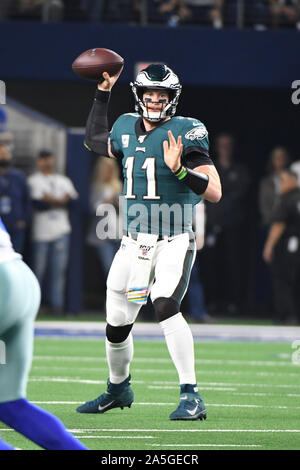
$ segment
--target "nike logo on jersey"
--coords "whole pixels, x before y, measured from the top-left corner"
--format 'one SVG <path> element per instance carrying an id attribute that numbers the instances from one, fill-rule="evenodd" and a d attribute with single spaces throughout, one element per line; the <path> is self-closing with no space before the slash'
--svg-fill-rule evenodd
<path id="1" fill-rule="evenodd" d="M 106 405 L 102 407 L 101 405 L 98 405 L 98 410 L 101 411 L 105 410 L 106 409 L 111 406 L 111 405 L 115 403 L 115 400 L 113 400 L 113 401 Z"/>
<path id="2" fill-rule="evenodd" d="M 145 139 L 147 136 L 145 135 L 140 136 L 138 137 L 138 141 L 141 143 L 143 143 Z"/>

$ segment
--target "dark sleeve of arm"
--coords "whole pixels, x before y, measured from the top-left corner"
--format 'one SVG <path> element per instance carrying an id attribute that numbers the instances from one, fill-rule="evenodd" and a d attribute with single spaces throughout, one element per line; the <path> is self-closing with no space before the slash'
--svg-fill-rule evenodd
<path id="1" fill-rule="evenodd" d="M 90 150 L 99 155 L 105 156 L 109 156 L 108 149 L 108 139 L 109 135 L 108 128 L 108 121 L 107 116 L 110 93 L 102 91 L 97 89 L 95 97 L 92 108 L 88 117 L 86 127 L 85 146 Z"/>
<path id="2" fill-rule="evenodd" d="M 191 146 L 186 149 L 183 154 L 182 161 L 182 162 L 187 168 L 192 169 L 202 165 L 215 165 L 209 156 L 209 154 L 208 150 L 198 146 L 192 147 L 194 146 Z"/>
<path id="3" fill-rule="evenodd" d="M 51 208 L 50 204 L 44 201 L 40 200 L 32 200 L 32 204 L 34 209 L 38 211 L 45 211 L 50 209 Z"/>
<path id="4" fill-rule="evenodd" d="M 281 195 L 277 200 L 271 215 L 271 222 L 274 223 L 283 223 L 286 221 L 288 214 L 288 210 L 285 198 Z"/>
<path id="5" fill-rule="evenodd" d="M 25 178 L 24 179 L 24 184 L 23 203 L 23 208 L 24 218 L 27 223 L 30 221 L 31 213 L 31 203 L 30 192 L 29 187 Z"/>

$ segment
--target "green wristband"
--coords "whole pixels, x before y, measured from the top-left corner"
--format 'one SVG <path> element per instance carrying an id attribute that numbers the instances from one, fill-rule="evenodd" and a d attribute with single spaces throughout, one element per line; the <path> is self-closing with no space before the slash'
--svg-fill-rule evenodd
<path id="1" fill-rule="evenodd" d="M 174 171 L 174 175 L 179 179 L 177 180 L 183 180 L 187 175 L 187 170 L 182 164 L 179 169 L 175 172 Z"/>

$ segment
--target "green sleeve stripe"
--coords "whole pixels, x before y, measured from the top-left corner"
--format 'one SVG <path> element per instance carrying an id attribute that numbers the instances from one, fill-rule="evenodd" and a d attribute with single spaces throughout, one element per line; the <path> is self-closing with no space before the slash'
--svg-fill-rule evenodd
<path id="1" fill-rule="evenodd" d="M 84 142 L 84 146 L 90 151 L 92 151 L 92 149 L 87 145 L 85 141 Z"/>

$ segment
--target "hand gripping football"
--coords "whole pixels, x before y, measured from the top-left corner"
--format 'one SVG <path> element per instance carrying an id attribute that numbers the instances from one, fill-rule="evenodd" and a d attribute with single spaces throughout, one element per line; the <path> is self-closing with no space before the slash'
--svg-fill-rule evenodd
<path id="1" fill-rule="evenodd" d="M 72 65 L 73 71 L 82 78 L 86 79 L 93 80 L 100 82 L 104 80 L 102 76 L 103 72 L 107 72 L 110 76 L 114 76 L 120 71 L 124 64 L 124 59 L 120 55 L 113 51 L 108 49 L 102 48 L 94 48 L 84 52 L 76 58 Z"/>

